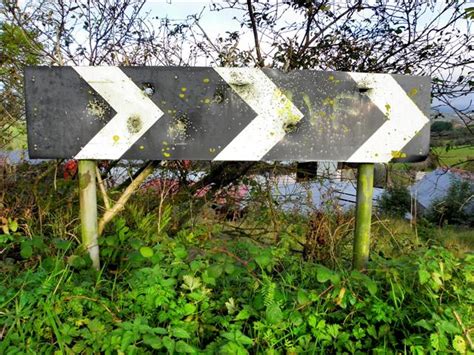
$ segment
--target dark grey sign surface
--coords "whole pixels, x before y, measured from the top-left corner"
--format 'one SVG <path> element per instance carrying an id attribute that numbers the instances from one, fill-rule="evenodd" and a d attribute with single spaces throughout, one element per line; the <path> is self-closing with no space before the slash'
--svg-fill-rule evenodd
<path id="1" fill-rule="evenodd" d="M 430 81 L 429 77 L 303 70 L 286 73 L 273 69 L 241 68 L 175 67 L 30 67 L 25 70 L 26 107 L 29 153 L 31 158 L 124 159 L 179 160 L 276 160 L 317 161 L 326 160 L 357 163 L 372 162 L 387 162 L 392 160 L 419 161 L 426 157 L 429 147 Z"/>

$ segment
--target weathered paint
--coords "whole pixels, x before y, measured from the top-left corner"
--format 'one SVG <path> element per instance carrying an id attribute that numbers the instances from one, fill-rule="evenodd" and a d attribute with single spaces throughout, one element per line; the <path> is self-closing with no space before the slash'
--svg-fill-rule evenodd
<path id="1" fill-rule="evenodd" d="M 285 73 L 273 69 L 239 68 L 109 67 L 85 68 L 58 67 L 54 68 L 28 68 L 25 74 L 26 107 L 30 156 L 37 158 L 149 159 L 180 159 L 203 160 L 223 159 L 248 160 L 287 160 L 310 161 L 326 160 L 358 162 L 419 161 L 427 155 L 429 144 L 429 124 L 422 126 L 429 111 L 429 78 L 396 75 L 331 72 L 304 70 Z M 162 140 L 167 140 L 172 148 L 169 158 L 160 154 Z M 105 80 L 94 73 L 107 72 Z M 240 146 L 233 154 L 228 154 L 232 147 Z M 142 110 L 141 103 L 151 106 Z M 394 156 L 391 151 L 402 152 Z M 241 134 L 245 139 L 236 140 Z M 48 90 L 43 89 L 48 82 Z"/>
<path id="2" fill-rule="evenodd" d="M 285 94 L 260 70 L 256 68 L 215 68 L 219 74 L 258 115 L 216 156 L 213 160 L 261 160 L 286 134 L 289 127 L 297 123 L 304 116 Z"/>
<path id="3" fill-rule="evenodd" d="M 163 116 L 163 113 L 138 86 L 117 67 L 74 67 L 74 70 L 92 86 L 110 105 L 117 113 L 79 152 L 74 158 L 79 159 L 99 159 L 107 155 L 111 159 L 119 159 L 130 147 L 134 143 L 159 119 Z M 113 137 L 113 144 L 110 144 L 109 137 Z"/>
<path id="4" fill-rule="evenodd" d="M 367 95 L 376 106 L 384 113 L 388 121 L 381 127 L 368 139 L 364 143 L 356 152 L 349 157 L 348 162 L 359 162 L 364 161 L 364 157 L 369 156 L 375 157 L 375 153 L 378 153 L 378 157 L 372 161 L 382 163 L 392 160 L 392 151 L 401 151 L 406 146 L 407 142 L 415 137 L 417 131 L 429 124 L 429 116 L 418 107 L 393 77 L 387 74 L 349 73 L 360 88 L 369 88 Z"/>

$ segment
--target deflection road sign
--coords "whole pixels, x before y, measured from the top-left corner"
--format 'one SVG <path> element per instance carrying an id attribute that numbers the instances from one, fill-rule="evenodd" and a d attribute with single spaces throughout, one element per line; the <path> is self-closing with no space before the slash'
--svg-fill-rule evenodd
<path id="1" fill-rule="evenodd" d="M 362 163 L 380 163 L 392 161 L 421 161 L 427 156 L 429 145 L 430 81 L 429 77 L 302 70 L 285 73 L 272 69 L 243 68 L 173 67 L 29 67 L 25 72 L 26 111 L 30 158 L 127 159 L 174 160 L 178 159 L 251 161 L 260 160 L 332 161 Z"/>

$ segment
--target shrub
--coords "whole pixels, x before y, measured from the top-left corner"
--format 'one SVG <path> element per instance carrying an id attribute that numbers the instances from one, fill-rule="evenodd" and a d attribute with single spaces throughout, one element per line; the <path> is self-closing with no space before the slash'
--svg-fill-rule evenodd
<path id="1" fill-rule="evenodd" d="M 427 212 L 426 217 L 430 222 L 435 223 L 441 226 L 445 224 L 461 224 L 474 225 L 474 185 L 471 181 L 454 180 L 451 184 L 445 197 L 434 201 Z"/>
<path id="2" fill-rule="evenodd" d="M 408 189 L 404 186 L 398 184 L 391 187 L 388 187 L 380 197 L 378 201 L 378 207 L 381 213 L 391 216 L 395 217 L 399 217 L 403 218 L 407 212 L 410 212 L 411 202 L 411 197 Z"/>
<path id="3" fill-rule="evenodd" d="M 431 131 L 433 132 L 437 132 L 450 131 L 453 129 L 453 125 L 452 122 L 446 121 L 435 121 L 431 126 Z"/>

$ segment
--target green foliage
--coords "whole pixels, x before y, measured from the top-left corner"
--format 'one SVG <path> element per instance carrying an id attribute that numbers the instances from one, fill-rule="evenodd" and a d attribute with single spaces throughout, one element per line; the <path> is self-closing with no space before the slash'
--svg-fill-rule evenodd
<path id="1" fill-rule="evenodd" d="M 5 199 L 5 216 L 0 222 L 0 272 L 5 275 L 0 284 L 0 353 L 237 353 L 394 353 L 415 352 L 450 353 L 470 347 L 453 312 L 457 313 L 467 329 L 474 327 L 472 287 L 473 283 L 474 259 L 468 252 L 463 259 L 434 244 L 428 249 L 415 239 L 413 230 L 403 220 L 377 221 L 373 229 L 372 260 L 366 273 L 346 271 L 350 262 L 351 215 L 315 215 L 312 219 L 321 221 L 311 227 L 308 222 L 312 218 L 278 211 L 265 189 L 253 191 L 255 203 L 248 205 L 249 215 L 236 223 L 199 217 L 190 224 L 179 227 L 174 235 L 168 236 L 172 210 L 167 205 L 157 206 L 159 213 L 145 207 L 144 201 L 153 197 L 136 193 L 137 203 L 131 203 L 108 227 L 100 240 L 102 271 L 91 270 L 91 262 L 75 241 L 75 219 L 77 214 L 75 182 L 58 180 L 56 185 L 50 181 L 34 187 L 35 202 L 30 201 L 32 189 L 17 182 Z M 312 258 L 304 259 L 304 242 L 310 231 L 321 230 L 320 234 L 312 233 L 318 253 Z M 435 230 L 431 227 L 423 231 L 425 238 L 431 238 Z M 326 240 L 324 249 L 317 245 Z"/>
<path id="2" fill-rule="evenodd" d="M 431 222 L 439 225 L 450 224 L 459 224 L 474 225 L 473 205 L 474 185 L 472 182 L 465 180 L 454 180 L 451 184 L 446 196 L 433 202 L 427 213 L 427 219 Z"/>
<path id="3" fill-rule="evenodd" d="M 378 203 L 378 207 L 381 212 L 386 215 L 395 217 L 399 217 L 403 218 L 407 212 L 410 212 L 411 202 L 411 198 L 410 194 L 408 190 L 405 186 L 398 184 L 387 188 L 384 192 L 380 197 Z"/>
<path id="4" fill-rule="evenodd" d="M 472 328 L 474 297 L 471 291 L 474 281 L 474 257 L 468 256 L 463 261 L 444 248 L 420 249 L 410 255 L 390 260 L 374 257 L 367 274 L 330 269 L 316 263 L 302 261 L 301 257 L 291 252 L 285 240 L 275 246 L 262 245 L 251 240 L 208 239 L 204 228 L 183 229 L 174 239 L 162 235 L 154 242 L 137 241 L 135 231 L 119 219 L 115 226 L 115 234 L 105 237 L 102 256 L 106 268 L 100 273 L 93 271 L 75 252 L 71 245 L 58 240 L 52 247 L 42 238 L 36 241 L 19 235 L 7 235 L 9 248 L 18 250 L 22 256 L 0 287 L 0 329 L 4 329 L 0 352 L 69 353 L 151 353 L 155 352 L 184 353 L 303 353 L 307 352 L 340 353 L 356 353 L 449 352 L 460 351 L 468 346 L 453 311 L 460 315 L 465 326 Z M 113 237 L 118 241 L 116 245 L 109 240 Z M 129 244 L 119 241 L 128 238 Z"/>
<path id="5" fill-rule="evenodd" d="M 453 125 L 452 122 L 448 121 L 435 121 L 431 126 L 431 132 L 435 132 L 437 133 L 445 131 L 450 131 L 453 129 Z"/>

